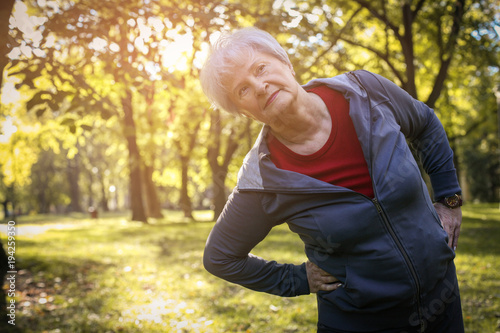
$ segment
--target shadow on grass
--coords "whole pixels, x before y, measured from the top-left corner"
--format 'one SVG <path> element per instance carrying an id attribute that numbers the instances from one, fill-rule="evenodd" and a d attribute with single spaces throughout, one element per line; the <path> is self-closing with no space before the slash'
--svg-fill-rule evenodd
<path id="1" fill-rule="evenodd" d="M 112 219 L 119 219 L 125 221 L 131 222 L 131 213 L 128 211 L 111 211 L 107 212 L 99 212 L 97 219 L 92 219 L 89 212 L 75 212 L 64 214 L 55 214 L 51 213 L 47 214 L 25 215 L 4 218 L 0 217 L 0 224 L 6 224 L 13 219 L 17 225 L 35 224 L 39 225 L 59 223 L 70 224 L 76 221 L 93 221 L 97 223 L 101 220 Z M 184 217 L 182 211 L 178 210 L 163 210 L 162 212 L 164 217 L 159 219 L 153 218 L 149 218 L 149 225 L 153 226 L 157 225 L 174 224 L 183 224 L 200 223 L 213 222 L 213 213 L 208 210 L 193 211 L 194 219 Z"/>
<path id="2" fill-rule="evenodd" d="M 71 223 L 78 220 L 82 220 L 89 219 L 89 214 L 85 213 L 71 213 L 67 214 L 48 214 L 26 215 L 20 215 L 20 216 L 4 218 L 1 222 L 1 224 L 5 224 L 9 221 L 13 220 L 16 221 L 16 225 L 31 224 L 37 224 L 44 225 L 42 224 L 63 223 Z"/>
<path id="3" fill-rule="evenodd" d="M 164 328 L 152 322 L 143 328 L 136 326 L 138 316 L 157 313 L 160 319 L 169 325 L 186 322 L 195 325 L 211 321 L 215 332 L 243 332 L 259 326 L 254 332 L 272 332 L 263 328 L 272 327 L 274 332 L 286 332 L 285 327 L 296 325 L 314 326 L 315 316 L 311 309 L 316 301 L 310 298 L 289 300 L 247 291 L 241 287 L 224 282 L 203 270 L 201 259 L 205 243 L 213 224 L 182 220 L 177 211 L 148 225 L 129 221 L 126 216 L 91 220 L 87 218 L 45 221 L 41 218 L 29 225 L 20 223 L 20 228 L 40 227 L 40 232 L 20 237 L 18 245 L 19 293 L 16 303 L 19 307 L 16 323 L 21 332 L 83 332 L 156 332 Z M 498 302 L 497 265 L 490 257 L 499 253 L 500 221 L 489 206 L 472 208 L 465 212 L 458 254 L 467 255 L 462 270 L 463 302 L 475 325 L 484 318 L 494 321 Z M 285 224 L 273 229 L 267 238 L 251 252 L 281 262 L 302 260 L 304 246 L 298 237 L 290 231 Z M 154 310 L 158 300 L 163 300 L 162 307 Z M 272 322 L 259 325 L 259 320 Z M 148 319 L 140 319 L 142 323 L 148 323 Z"/>
<path id="4" fill-rule="evenodd" d="M 62 332 L 91 331 L 105 331 L 105 327 L 101 325 L 99 321 L 93 320 L 91 314 L 97 315 L 102 312 L 103 298 L 95 297 L 88 298 L 88 295 L 94 293 L 100 286 L 89 278 L 90 272 L 94 275 L 99 274 L 109 267 L 99 262 L 87 259 L 69 258 L 61 258 L 47 257 L 42 255 L 37 257 L 31 256 L 24 256 L 17 266 L 16 286 L 17 290 L 16 305 L 17 310 L 16 321 L 17 332 L 37 332 L 58 329 Z M 23 241 L 24 246 L 37 246 L 36 242 Z"/>
<path id="5" fill-rule="evenodd" d="M 500 238 L 500 222 L 492 220 L 486 220 L 475 218 L 464 218 L 460 235 L 458 251 L 461 253 L 466 253 L 476 255 L 500 255 L 500 248 L 498 245 L 498 241 Z"/>

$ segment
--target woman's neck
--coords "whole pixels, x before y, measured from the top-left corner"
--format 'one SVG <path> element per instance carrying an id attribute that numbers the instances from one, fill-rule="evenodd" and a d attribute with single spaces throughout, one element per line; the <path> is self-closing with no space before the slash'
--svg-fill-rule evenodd
<path id="1" fill-rule="evenodd" d="M 275 137 L 279 140 L 286 146 L 293 151 L 300 154 L 312 154 L 321 148 L 327 141 L 332 128 L 332 124 L 330 115 L 328 109 L 321 98 L 317 95 L 313 93 L 309 93 L 305 92 L 303 96 L 302 101 L 297 109 L 289 113 L 286 118 L 277 120 L 275 124 L 271 124 L 271 131 Z"/>

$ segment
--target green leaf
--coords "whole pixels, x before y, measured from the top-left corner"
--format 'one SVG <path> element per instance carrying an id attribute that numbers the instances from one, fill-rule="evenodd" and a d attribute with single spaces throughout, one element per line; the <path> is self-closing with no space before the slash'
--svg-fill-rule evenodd
<path id="1" fill-rule="evenodd" d="M 71 118 L 66 118 L 64 119 L 59 123 L 63 126 L 74 126 L 75 122 L 75 119 Z"/>

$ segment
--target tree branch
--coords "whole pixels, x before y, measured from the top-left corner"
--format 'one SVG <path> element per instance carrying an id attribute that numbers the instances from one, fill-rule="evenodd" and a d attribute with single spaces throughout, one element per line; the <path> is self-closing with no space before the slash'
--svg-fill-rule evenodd
<path id="1" fill-rule="evenodd" d="M 385 36 L 385 54 L 388 55 L 389 53 L 389 29 L 387 25 L 384 26 Z M 381 1 L 382 5 L 383 15 L 386 16 L 387 16 L 387 14 L 386 1 L 383 0 Z"/>
<path id="2" fill-rule="evenodd" d="M 426 1 L 427 0 L 419 0 L 419 1 L 415 7 L 415 8 L 412 12 L 412 16 L 413 18 L 416 17 L 416 16 L 423 6 Z"/>
<path id="3" fill-rule="evenodd" d="M 414 48 L 413 41 L 413 26 L 414 18 L 411 8 L 410 4 L 407 2 L 402 5 L 402 13 L 404 30 L 404 34 L 400 40 L 406 66 L 406 84 L 404 87 L 409 94 L 415 98 L 417 98 L 417 92 L 415 80 Z"/>
<path id="4" fill-rule="evenodd" d="M 465 0 L 457 0 L 455 3 L 455 8 L 453 18 L 453 23 L 449 38 L 446 47 L 447 51 L 453 49 L 456 45 L 462 22 L 465 11 Z"/>
<path id="5" fill-rule="evenodd" d="M 387 16 L 383 14 L 380 14 L 376 9 L 372 7 L 368 1 L 362 0 L 355 0 L 358 4 L 369 11 L 373 16 L 381 21 L 389 28 L 393 31 L 395 35 L 398 40 L 401 40 L 402 37 L 399 32 L 399 28 L 391 22 Z"/>
<path id="6" fill-rule="evenodd" d="M 223 167 L 226 171 L 234 154 L 234 153 L 237 149 L 241 141 L 246 133 L 246 129 L 244 128 L 242 129 L 234 139 L 233 138 L 235 132 L 234 127 L 233 127 L 230 135 L 228 139 L 228 147 L 227 147 L 223 163 Z"/>
<path id="7" fill-rule="evenodd" d="M 464 13 L 465 13 L 465 0 L 457 0 L 455 3 L 455 7 L 453 20 L 453 24 L 448 41 L 445 48 L 448 52 L 448 56 L 445 60 L 444 55 L 441 58 L 441 66 L 437 75 L 434 82 L 433 89 L 427 100 L 426 104 L 430 107 L 434 107 L 436 102 L 439 97 L 448 74 L 448 70 L 453 57 Z"/>
<path id="8" fill-rule="evenodd" d="M 0 90 L 2 86 L 3 73 L 2 74 L 9 61 L 7 54 L 9 53 L 10 49 L 8 45 L 10 39 L 9 30 L 9 19 L 11 15 L 15 0 L 4 0 L 0 9 L 0 31 L 2 35 L 0 42 L 0 75 Z"/>
<path id="9" fill-rule="evenodd" d="M 340 39 L 352 45 L 360 47 L 365 49 L 375 54 L 380 58 L 387 64 L 394 74 L 396 76 L 403 86 L 405 85 L 405 81 L 401 76 L 401 75 L 391 62 L 387 54 L 383 54 L 383 53 L 375 49 L 368 46 L 363 45 L 358 42 L 342 37 Z"/>
<path id="10" fill-rule="evenodd" d="M 360 9 L 356 10 L 339 32 L 337 37 L 331 43 L 329 47 L 328 47 L 319 55 L 316 58 L 309 67 L 314 67 L 324 55 L 328 53 L 337 43 L 340 40 L 343 33 L 347 28 L 355 17 L 362 9 L 363 8 L 358 8 Z M 331 22 L 328 18 L 327 20 L 329 23 L 331 26 Z"/>

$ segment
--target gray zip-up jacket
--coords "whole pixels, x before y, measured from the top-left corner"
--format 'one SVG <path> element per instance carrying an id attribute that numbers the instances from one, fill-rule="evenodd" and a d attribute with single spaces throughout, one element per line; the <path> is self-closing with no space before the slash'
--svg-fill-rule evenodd
<path id="1" fill-rule="evenodd" d="M 375 195 L 373 199 L 348 189 L 340 187 L 294 172 L 278 169 L 271 160 L 265 138 L 269 127 L 264 127 L 255 145 L 247 155 L 239 172 L 237 184 L 207 241 L 204 256 L 204 264 L 207 270 L 215 275 L 254 290 L 285 296 L 309 294 L 305 265 L 283 264 L 253 256 L 250 252 L 276 225 L 286 222 L 291 230 L 299 235 L 305 245 L 305 252 L 309 260 L 340 280 L 343 285 L 334 292 L 318 292 L 319 323 L 345 330 L 370 330 L 418 324 L 428 314 L 430 303 L 456 283 L 453 263 L 454 253 L 447 245 L 447 238 L 407 141 L 414 145 L 419 153 L 425 170 L 430 176 L 435 198 L 450 196 L 460 191 L 453 162 L 453 154 L 442 126 L 432 109 L 412 97 L 392 82 L 378 75 L 365 71 L 356 71 L 331 78 L 314 80 L 305 85 L 304 89 L 323 84 L 342 93 L 349 102 L 351 117 L 369 169 Z"/>

